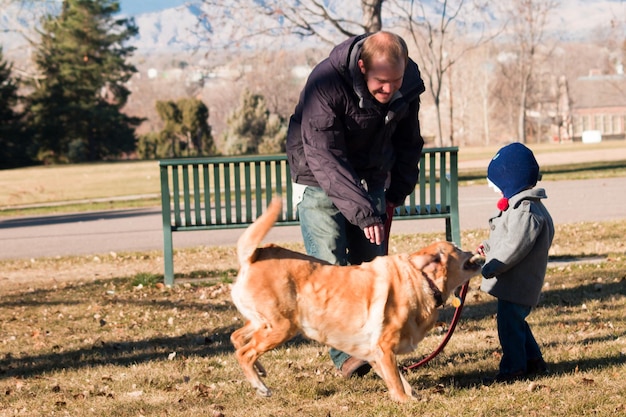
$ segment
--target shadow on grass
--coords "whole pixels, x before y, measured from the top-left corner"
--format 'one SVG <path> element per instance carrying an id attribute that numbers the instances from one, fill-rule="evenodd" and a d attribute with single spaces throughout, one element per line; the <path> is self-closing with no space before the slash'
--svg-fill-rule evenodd
<path id="1" fill-rule="evenodd" d="M 12 377 L 29 378 L 64 369 L 77 369 L 103 365 L 128 366 L 140 363 L 166 361 L 173 351 L 177 357 L 188 357 L 192 356 L 207 357 L 233 352 L 230 335 L 240 324 L 198 331 L 171 337 L 163 336 L 134 341 L 97 341 L 90 346 L 68 351 L 59 346 L 52 347 L 52 352 L 37 355 L 7 354 L 0 361 L 0 379 Z M 209 311 L 220 313 L 234 311 L 234 307 L 228 302 L 210 304 L 205 301 L 180 301 L 174 292 L 171 296 L 154 291 L 149 299 L 139 297 L 131 290 L 124 293 L 125 297 L 107 294 L 105 284 L 112 281 L 107 280 L 72 286 L 73 292 L 62 289 L 49 289 L 9 295 L 0 302 L 1 308 L 71 305 L 85 303 L 85 297 L 92 297 L 94 303 L 117 305 L 128 303 L 135 307 L 148 306 L 162 310 L 175 309 L 202 313 Z M 626 281 L 605 284 L 599 289 L 594 283 L 573 288 L 544 291 L 543 307 L 579 305 L 592 300 L 606 300 L 616 296 L 626 296 Z M 554 373 L 565 374 L 580 370 L 600 368 L 624 363 L 623 356 L 592 358 L 558 363 L 551 366 Z M 471 323 L 495 314 L 495 301 L 473 304 L 466 307 L 461 318 L 471 329 Z M 455 386 L 475 386 L 485 375 L 481 372 L 468 373 L 458 372 L 446 378 L 454 381 Z M 287 343 L 293 347 L 312 343 L 300 336 Z M 562 315 L 562 321 L 568 321 L 568 315 Z M 446 319 L 445 314 L 451 314 L 452 308 L 443 315 L 442 320 Z M 602 338 L 596 342 L 606 342 L 609 338 Z M 466 356 L 471 353 L 466 351 L 458 354 Z M 100 290 L 102 295 L 93 298 Z"/>
<path id="2" fill-rule="evenodd" d="M 125 367 L 140 363 L 167 361 L 170 354 L 176 352 L 176 358 L 197 356 L 206 357 L 235 353 L 229 338 L 231 333 L 242 325 L 240 321 L 233 325 L 209 328 L 172 337 L 165 336 L 136 340 L 98 340 L 97 333 L 92 337 L 97 340 L 86 346 L 71 350 L 65 349 L 61 346 L 53 346 L 50 351 L 41 354 L 7 353 L 0 361 L 0 380 L 11 377 L 30 378 L 65 369 L 77 369 L 108 365 Z M 193 320 L 196 315 L 199 320 L 206 320 L 200 316 L 207 312 L 218 315 L 225 314 L 236 314 L 236 309 L 229 301 L 202 298 L 200 291 L 211 291 L 212 287 L 198 286 L 173 290 L 159 291 L 153 288 L 147 290 L 148 296 L 144 298 L 142 292 L 133 290 L 128 278 L 117 278 L 69 285 L 64 288 L 37 289 L 7 295 L 0 300 L 0 309 L 17 312 L 32 308 L 55 308 L 65 306 L 75 306 L 87 303 L 100 306 L 103 310 L 123 311 L 126 305 L 138 311 L 166 311 L 170 310 L 187 311 L 187 318 Z M 298 336 L 286 344 L 292 347 L 315 343 Z M 19 312 L 12 317 L 5 315 L 4 320 L 19 320 Z M 108 290 L 113 282 L 117 291 Z"/>
<path id="3" fill-rule="evenodd" d="M 193 311 L 204 312 L 208 310 L 215 312 L 230 310 L 235 308 L 226 304 L 209 304 L 210 300 L 202 299 L 199 295 L 191 300 L 182 300 L 177 296 L 177 292 L 199 292 L 211 288 L 210 284 L 219 284 L 224 281 L 224 277 L 216 277 L 205 280 L 202 286 L 192 287 L 188 289 L 167 290 L 159 291 L 153 288 L 145 289 L 148 295 L 144 298 L 142 292 L 131 290 L 137 282 L 129 278 L 117 278 L 69 284 L 60 288 L 43 288 L 6 295 L 0 299 L 0 308 L 37 307 L 50 307 L 79 305 L 89 301 L 105 307 L 128 305 L 134 307 L 148 306 L 166 309 L 176 309 L 182 311 Z M 148 276 L 147 281 L 153 281 L 149 286 L 153 287 L 155 282 L 161 282 Z"/>
<path id="4" fill-rule="evenodd" d="M 453 373 L 440 377 L 438 377 L 431 373 L 426 372 L 427 367 L 432 365 L 427 365 L 423 368 L 417 368 L 407 372 L 408 377 L 412 379 L 412 374 L 422 372 L 417 382 L 412 381 L 413 388 L 428 390 L 438 386 L 438 385 L 453 386 L 456 388 L 473 388 L 485 385 L 485 380 L 489 378 L 493 378 L 497 372 L 497 369 L 490 369 L 483 371 L 464 372 L 458 369 Z M 574 376 L 579 373 L 601 369 L 619 366 L 624 364 L 624 359 L 622 355 L 611 356 L 587 358 L 549 363 L 549 373 L 544 375 L 531 375 L 521 381 L 528 381 L 528 382 L 546 377 L 551 377 Z M 582 381 L 583 377 L 581 374 L 580 378 Z"/>
<path id="5" fill-rule="evenodd" d="M 44 374 L 63 370 L 87 368 L 109 365 L 127 367 L 137 363 L 160 362 L 167 361 L 170 354 L 175 352 L 177 358 L 196 357 L 209 357 L 217 355 L 235 353 L 230 341 L 230 334 L 239 327 L 234 325 L 215 329 L 209 329 L 174 337 L 159 337 L 136 341 L 129 341 L 109 342 L 99 341 L 90 346 L 70 351 L 63 351 L 59 345 L 52 348 L 60 351 L 38 355 L 28 355 L 16 357 L 9 353 L 0 362 L 0 380 L 12 377 L 25 378 L 36 377 Z M 300 336 L 298 336 L 286 343 L 286 347 L 298 347 L 314 343 Z"/>
<path id="6" fill-rule="evenodd" d="M 620 354 L 610 356 L 585 358 L 561 361 L 548 364 L 549 369 L 549 373 L 544 375 L 532 375 L 527 378 L 529 381 L 547 377 L 573 376 L 579 373 L 619 366 L 624 364 L 624 356 Z M 451 375 L 440 378 L 436 383 L 448 383 L 460 388 L 468 388 L 483 384 L 484 379 L 495 376 L 497 370 L 485 370 L 487 371 L 463 372 L 457 372 Z M 584 377 L 580 376 L 581 380 Z"/>
<path id="7" fill-rule="evenodd" d="M 230 335 L 237 327 L 233 326 L 217 329 L 205 330 L 195 333 L 190 333 L 174 337 L 159 337 L 136 341 L 105 342 L 99 341 L 90 346 L 70 351 L 63 351 L 58 345 L 52 348 L 60 351 L 45 354 L 14 357 L 9 353 L 0 362 L 0 379 L 11 377 L 28 378 L 65 369 L 77 369 L 98 366 L 111 365 L 127 367 L 139 363 L 166 361 L 172 352 L 176 352 L 176 357 L 200 356 L 204 357 L 231 352 L 233 349 L 229 339 Z"/>
<path id="8" fill-rule="evenodd" d="M 623 279 L 619 282 L 604 283 L 600 285 L 592 283 L 571 288 L 561 289 L 549 289 L 542 292 L 541 300 L 537 308 L 547 308 L 563 306 L 568 307 L 581 305 L 589 302 L 593 300 L 602 301 L 606 301 L 616 296 L 626 296 L 626 280 Z M 480 320 L 495 315 L 497 310 L 497 304 L 494 297 L 489 301 L 478 303 L 467 303 L 462 312 L 461 318 L 461 322 L 466 321 Z M 441 315 L 442 321 L 447 321 L 455 311 L 448 308 L 443 311 Z"/>

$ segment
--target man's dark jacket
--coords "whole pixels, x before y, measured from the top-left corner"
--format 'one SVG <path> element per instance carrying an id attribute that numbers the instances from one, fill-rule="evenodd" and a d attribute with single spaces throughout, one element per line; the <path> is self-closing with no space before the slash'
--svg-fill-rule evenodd
<path id="1" fill-rule="evenodd" d="M 426 90 L 417 65 L 410 59 L 404 74 L 402 86 L 389 103 L 384 105 L 376 101 L 368 90 L 363 76 L 357 64 L 366 34 L 351 38 L 335 47 L 328 57 L 315 67 L 309 77 L 290 121 L 287 140 L 287 153 L 293 181 L 299 184 L 321 187 L 349 222 L 363 228 L 381 222 L 383 213 L 378 212 L 364 185 L 370 190 L 383 188 L 390 174 L 390 180 L 386 195 L 386 201 L 399 205 L 414 189 L 419 173 L 418 163 L 424 143 L 420 131 L 418 116 L 420 103 L 419 95 Z"/>

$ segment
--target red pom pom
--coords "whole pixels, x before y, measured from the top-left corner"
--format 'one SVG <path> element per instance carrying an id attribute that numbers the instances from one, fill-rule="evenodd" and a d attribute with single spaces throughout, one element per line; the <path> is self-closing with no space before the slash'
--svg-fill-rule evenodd
<path id="1" fill-rule="evenodd" d="M 497 208 L 502 211 L 506 211 L 507 210 L 509 206 L 508 199 L 506 198 L 502 198 L 498 201 L 497 206 Z"/>

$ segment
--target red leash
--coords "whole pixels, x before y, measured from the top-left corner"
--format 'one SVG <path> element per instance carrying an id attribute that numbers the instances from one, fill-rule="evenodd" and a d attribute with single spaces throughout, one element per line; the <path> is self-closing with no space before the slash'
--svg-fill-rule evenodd
<path id="1" fill-rule="evenodd" d="M 460 300 L 460 305 L 456 309 L 447 332 L 437 349 L 434 350 L 431 354 L 417 362 L 409 366 L 404 367 L 405 370 L 410 370 L 415 369 L 425 364 L 438 355 L 445 347 L 452 336 L 458 322 L 464 305 L 465 299 L 469 286 L 469 282 L 466 282 L 461 288 L 458 296 Z M 387 218 L 385 224 L 385 234 L 386 238 L 385 245 L 385 254 L 388 254 L 388 246 L 392 220 L 394 212 L 394 208 L 388 205 L 386 210 Z"/>
<path id="2" fill-rule="evenodd" d="M 428 356 L 417 362 L 411 365 L 404 368 L 406 370 L 411 370 L 416 368 L 427 363 L 436 356 L 444 349 L 451 337 L 460 318 L 464 303 L 467 292 L 469 287 L 469 283 L 465 283 L 461 288 L 459 295 L 461 302 L 459 306 L 456 309 L 448 330 L 444 338 L 437 349 Z"/>

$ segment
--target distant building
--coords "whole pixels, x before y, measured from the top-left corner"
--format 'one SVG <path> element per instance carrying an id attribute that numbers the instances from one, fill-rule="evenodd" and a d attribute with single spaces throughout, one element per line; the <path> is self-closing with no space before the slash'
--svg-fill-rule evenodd
<path id="1" fill-rule="evenodd" d="M 549 72 L 541 73 L 537 80 L 538 83 L 536 87 L 538 92 L 533 96 L 534 102 L 533 106 L 526 111 L 527 133 L 527 139 L 538 142 L 546 141 L 563 142 L 568 142 L 572 141 L 572 125 L 571 100 L 568 82 L 565 76 L 557 76 Z"/>
<path id="2" fill-rule="evenodd" d="M 578 78 L 571 83 L 570 90 L 571 99 L 572 135 L 574 140 L 582 140 L 583 132 L 595 131 L 600 133 L 603 139 L 626 139 L 626 77 L 618 67 L 618 73 L 611 75 L 602 75 L 597 71 L 593 71 L 587 76 Z"/>

